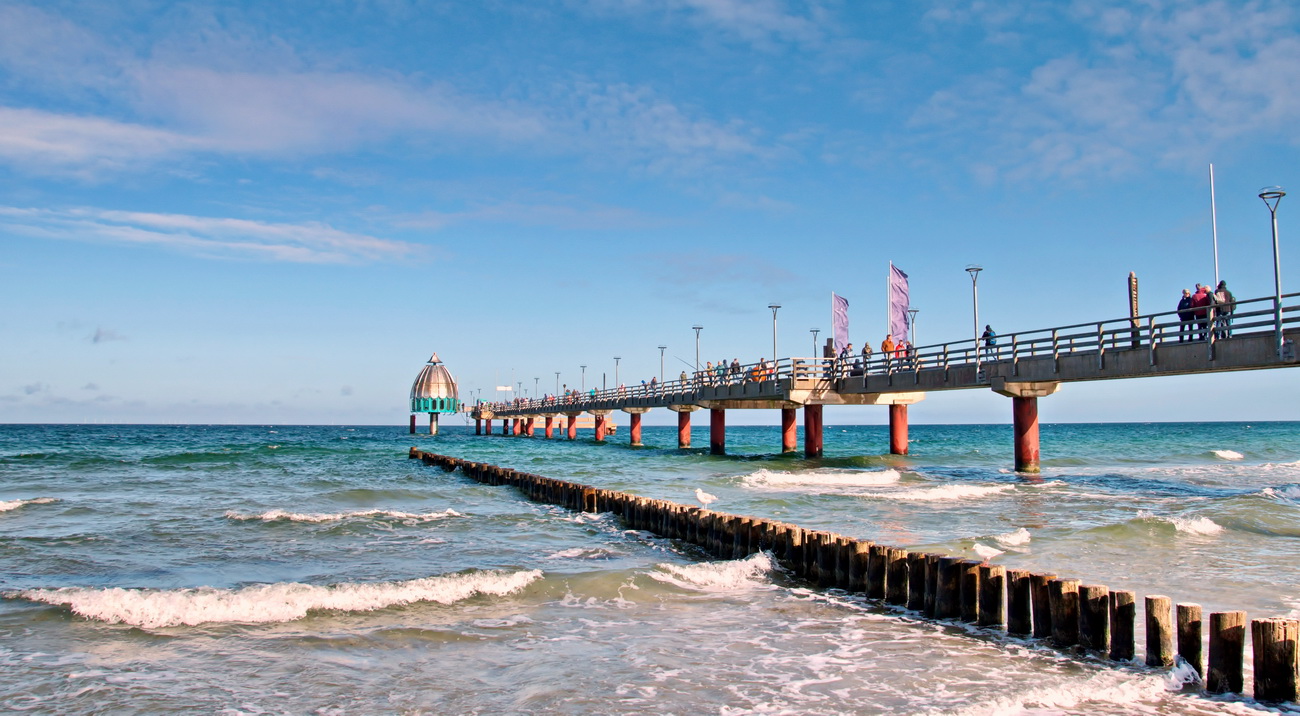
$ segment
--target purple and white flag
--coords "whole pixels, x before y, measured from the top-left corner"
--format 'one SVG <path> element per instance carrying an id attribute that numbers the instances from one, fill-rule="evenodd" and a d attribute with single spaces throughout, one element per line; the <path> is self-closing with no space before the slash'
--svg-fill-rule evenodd
<path id="1" fill-rule="evenodd" d="M 888 315 L 890 331 L 896 344 L 908 340 L 908 315 L 907 311 L 910 306 L 908 276 L 890 262 Z"/>
<path id="2" fill-rule="evenodd" d="M 849 336 L 848 301 L 832 292 L 833 335 L 836 355 L 848 344 Z"/>

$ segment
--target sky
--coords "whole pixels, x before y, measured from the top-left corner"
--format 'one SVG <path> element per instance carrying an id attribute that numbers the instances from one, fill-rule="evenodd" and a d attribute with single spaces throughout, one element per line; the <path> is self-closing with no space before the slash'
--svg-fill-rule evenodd
<path id="1" fill-rule="evenodd" d="M 920 345 L 970 337 L 973 301 L 966 265 L 979 263 L 979 318 L 1002 334 L 1126 316 L 1128 272 L 1138 275 L 1142 312 L 1173 310 L 1182 288 L 1214 280 L 1208 165 L 1214 163 L 1220 274 L 1240 300 L 1273 293 L 1271 220 L 1257 194 L 1264 185 L 1300 186 L 1300 8 L 1291 2 L 1082 1 L 630 0 L 267 2 L 0 2 L 0 423 L 405 424 L 410 384 L 435 350 L 459 381 L 463 400 L 519 383 L 528 394 L 602 381 L 634 383 L 658 374 L 661 343 L 670 376 L 695 361 L 695 324 L 701 325 L 700 360 L 771 358 L 774 301 L 780 354 L 811 355 L 813 327 L 829 336 L 831 291 L 850 300 L 851 340 L 877 345 L 887 330 L 885 285 L 890 261 L 909 274 Z M 1300 419 L 1300 373 L 1283 370 L 1067 385 L 1038 406 L 1043 422 Z M 910 410 L 913 423 L 1010 423 L 1010 401 L 989 391 L 936 392 Z M 1278 214 L 1284 292 L 1300 288 L 1285 269 L 1300 266 L 1300 194 L 1283 199 Z M 886 423 L 884 407 L 834 407 L 826 423 Z M 733 411 L 732 423 L 777 423 L 777 411 Z M 646 423 L 671 424 L 672 413 L 653 411 Z"/>

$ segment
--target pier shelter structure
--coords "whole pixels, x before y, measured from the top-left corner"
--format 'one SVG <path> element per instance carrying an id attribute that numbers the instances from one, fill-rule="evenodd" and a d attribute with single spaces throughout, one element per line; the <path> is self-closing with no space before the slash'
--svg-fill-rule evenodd
<path id="1" fill-rule="evenodd" d="M 545 420 L 546 437 L 551 439 L 556 419 L 567 418 L 567 438 L 576 439 L 576 418 L 584 413 L 595 416 L 595 441 L 604 441 L 606 417 L 618 409 L 631 415 L 630 444 L 641 444 L 641 417 L 651 409 L 664 408 L 677 413 L 679 448 L 691 447 L 691 412 L 709 410 L 710 452 L 725 454 L 726 411 L 737 409 L 781 410 L 782 452 L 797 451 L 796 410 L 803 409 L 805 456 L 813 458 L 823 455 L 823 409 L 839 405 L 889 405 L 890 453 L 908 454 L 908 408 L 935 391 L 982 389 L 1011 398 L 1016 471 L 1039 472 L 1038 399 L 1052 395 L 1067 383 L 1294 367 L 1298 365 L 1295 344 L 1300 335 L 1300 293 L 1237 301 L 1229 312 L 1187 325 L 1174 311 L 999 335 L 997 345 L 986 345 L 970 339 L 915 348 L 907 352 L 848 357 L 784 358 L 712 373 L 698 372 L 684 380 L 501 403 L 483 403 L 469 410 L 477 425 L 502 419 L 504 434 L 532 436 L 536 420 Z"/>
<path id="2" fill-rule="evenodd" d="M 438 431 L 438 414 L 453 414 L 460 411 L 461 405 L 459 400 L 457 383 L 435 352 L 413 382 L 410 393 L 410 433 L 415 435 L 417 414 L 426 412 L 429 416 L 429 425 L 428 434 L 436 435 Z"/>

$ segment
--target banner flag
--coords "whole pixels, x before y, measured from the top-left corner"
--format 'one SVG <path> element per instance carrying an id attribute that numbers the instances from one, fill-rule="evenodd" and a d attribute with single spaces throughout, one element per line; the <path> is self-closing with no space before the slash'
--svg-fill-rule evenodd
<path id="1" fill-rule="evenodd" d="M 505 391 L 510 392 L 514 389 L 510 386 L 496 386 L 496 391 Z"/>
<path id="2" fill-rule="evenodd" d="M 836 355 L 849 343 L 849 336 L 848 301 L 832 292 L 833 336 Z"/>
<path id="3" fill-rule="evenodd" d="M 895 266 L 891 262 L 889 280 L 889 303 L 888 314 L 890 331 L 896 345 L 908 340 L 908 315 L 907 311 L 910 306 L 908 275 Z"/>

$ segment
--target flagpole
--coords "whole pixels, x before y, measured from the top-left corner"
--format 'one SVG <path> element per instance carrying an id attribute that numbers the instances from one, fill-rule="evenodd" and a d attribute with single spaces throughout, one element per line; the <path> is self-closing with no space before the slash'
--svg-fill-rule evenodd
<path id="1" fill-rule="evenodd" d="M 1219 264 L 1217 246 L 1217 218 L 1215 200 L 1215 190 L 1213 164 L 1209 163 L 1209 174 L 1211 197 L 1212 231 L 1215 287 L 1219 281 Z"/>

